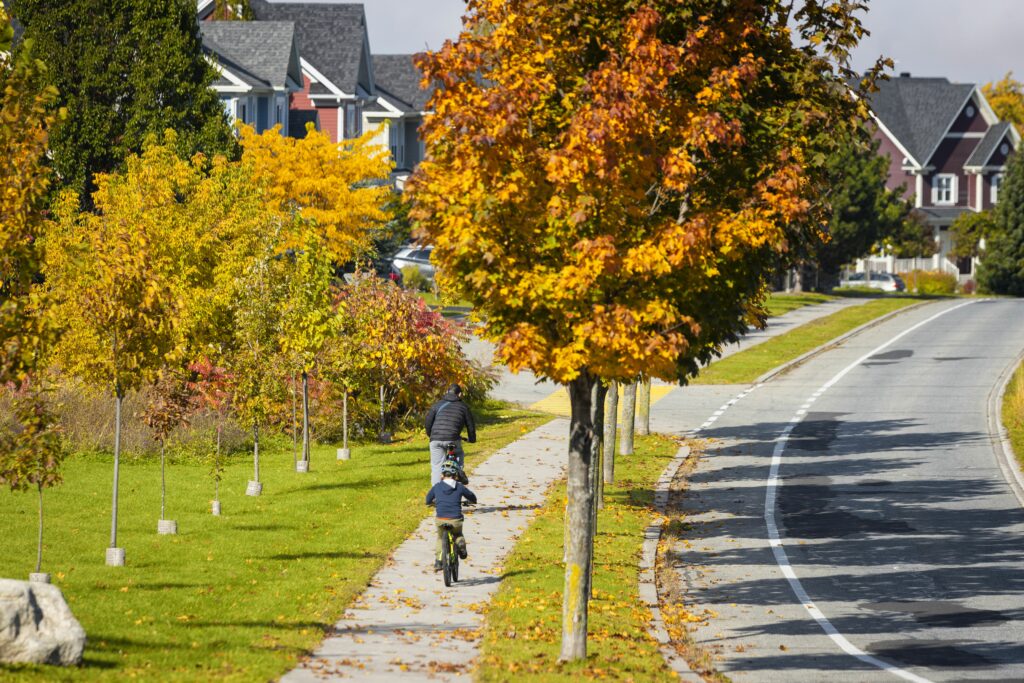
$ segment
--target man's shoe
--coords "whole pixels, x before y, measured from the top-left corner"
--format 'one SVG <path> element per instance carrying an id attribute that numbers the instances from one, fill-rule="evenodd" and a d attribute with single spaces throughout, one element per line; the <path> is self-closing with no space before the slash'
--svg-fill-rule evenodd
<path id="1" fill-rule="evenodd" d="M 434 571 L 436 572 L 441 570 L 442 568 L 442 564 L 440 560 L 435 559 L 434 564 Z"/>
<path id="2" fill-rule="evenodd" d="M 457 552 L 460 558 L 464 560 L 468 558 L 468 553 L 467 549 L 465 545 L 457 545 Z"/>

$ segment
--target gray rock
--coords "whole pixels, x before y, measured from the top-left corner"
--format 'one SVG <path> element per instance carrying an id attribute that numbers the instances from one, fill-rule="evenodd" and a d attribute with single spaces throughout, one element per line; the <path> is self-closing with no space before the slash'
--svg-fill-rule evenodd
<path id="1" fill-rule="evenodd" d="M 0 661 L 8 663 L 38 663 L 60 665 L 75 665 L 81 662 L 86 640 L 86 633 L 73 615 L 59 588 L 49 584 L 4 579 L 0 579 Z"/>

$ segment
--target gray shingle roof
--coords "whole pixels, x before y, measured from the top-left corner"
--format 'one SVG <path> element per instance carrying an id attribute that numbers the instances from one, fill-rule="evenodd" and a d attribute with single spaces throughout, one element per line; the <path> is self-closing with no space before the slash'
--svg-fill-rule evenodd
<path id="1" fill-rule="evenodd" d="M 998 145 L 1009 132 L 1010 122 L 1001 122 L 989 128 L 985 135 L 965 163 L 965 167 L 977 167 L 984 166 L 995 151 Z"/>
<path id="2" fill-rule="evenodd" d="M 919 207 L 912 210 L 923 216 L 928 223 L 937 223 L 941 224 L 950 223 L 960 215 L 972 210 L 965 206 L 939 207 L 931 207 Z"/>
<path id="3" fill-rule="evenodd" d="M 295 27 L 292 22 L 280 21 L 205 21 L 200 23 L 204 48 L 215 55 L 221 64 L 248 84 L 285 88 L 288 76 L 301 85 L 302 79 L 295 44 Z"/>
<path id="4" fill-rule="evenodd" d="M 269 2 L 265 0 L 250 0 L 250 6 L 257 20 L 294 21 L 300 56 L 346 94 L 355 94 L 359 79 L 360 67 L 366 36 L 363 4 Z"/>
<path id="5" fill-rule="evenodd" d="M 972 84 L 954 84 L 943 78 L 898 77 L 878 83 L 879 91 L 868 95 L 870 107 L 882 123 L 897 139 L 920 165 L 926 164 L 948 128 L 955 119 L 974 88 Z"/>
<path id="6" fill-rule="evenodd" d="M 411 111 L 424 111 L 431 92 L 420 87 L 422 75 L 413 62 L 413 54 L 398 54 L 396 55 L 373 55 L 374 80 L 378 90 L 384 90 L 392 103 L 399 109 Z"/>

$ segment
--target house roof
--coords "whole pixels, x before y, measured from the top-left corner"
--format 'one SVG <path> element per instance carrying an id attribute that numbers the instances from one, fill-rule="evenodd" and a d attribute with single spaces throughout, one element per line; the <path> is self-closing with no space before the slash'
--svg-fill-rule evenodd
<path id="1" fill-rule="evenodd" d="M 369 52 L 366 46 L 365 14 L 362 4 L 331 3 L 271 2 L 265 0 L 250 0 L 250 6 L 257 21 L 290 21 L 294 22 L 301 57 L 318 71 L 335 86 L 347 94 L 355 94 L 359 83 L 363 54 Z M 330 89 L 322 88 L 323 93 L 329 93 Z"/>
<path id="2" fill-rule="evenodd" d="M 213 54 L 221 65 L 250 86 L 262 86 L 282 89 L 287 87 L 289 77 L 295 83 L 301 84 L 302 79 L 295 39 L 295 27 L 292 22 L 280 21 L 202 21 L 200 25 L 204 49 Z M 215 85 L 226 83 L 222 76 Z"/>
<path id="3" fill-rule="evenodd" d="M 965 167 L 981 167 L 985 165 L 991 157 L 999 144 L 1008 134 L 1011 124 L 1008 122 L 1001 122 L 989 128 L 982 140 L 981 140 L 965 163 Z"/>
<path id="4" fill-rule="evenodd" d="M 422 75 L 414 63 L 412 54 L 394 54 L 392 55 L 373 55 L 372 60 L 376 87 L 386 96 L 391 104 L 402 111 L 424 111 L 431 92 L 420 87 Z"/>
<path id="5" fill-rule="evenodd" d="M 922 215 L 926 222 L 943 224 L 950 223 L 960 215 L 971 210 L 968 206 L 958 206 L 938 207 L 930 206 L 928 207 L 918 207 L 913 210 Z"/>
<path id="6" fill-rule="evenodd" d="M 921 165 L 925 165 L 971 94 L 975 89 L 975 85 L 950 83 L 946 78 L 923 78 L 902 76 L 878 83 L 879 90 L 868 95 L 869 104 L 873 113 L 912 157 L 911 161 Z"/>

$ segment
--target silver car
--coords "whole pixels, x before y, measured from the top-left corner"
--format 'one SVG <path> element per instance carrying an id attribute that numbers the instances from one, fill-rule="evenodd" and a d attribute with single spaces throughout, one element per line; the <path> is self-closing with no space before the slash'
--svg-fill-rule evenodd
<path id="1" fill-rule="evenodd" d="M 898 292 L 905 290 L 905 285 L 902 279 L 897 275 L 884 272 L 875 272 L 865 273 L 851 273 L 840 282 L 840 287 L 866 287 L 891 292 Z"/>
<path id="2" fill-rule="evenodd" d="M 400 249 L 395 255 L 392 260 L 392 264 L 400 271 L 404 268 L 409 266 L 416 267 L 423 276 L 432 281 L 436 270 L 430 260 L 433 247 L 431 246 L 414 245 Z"/>

